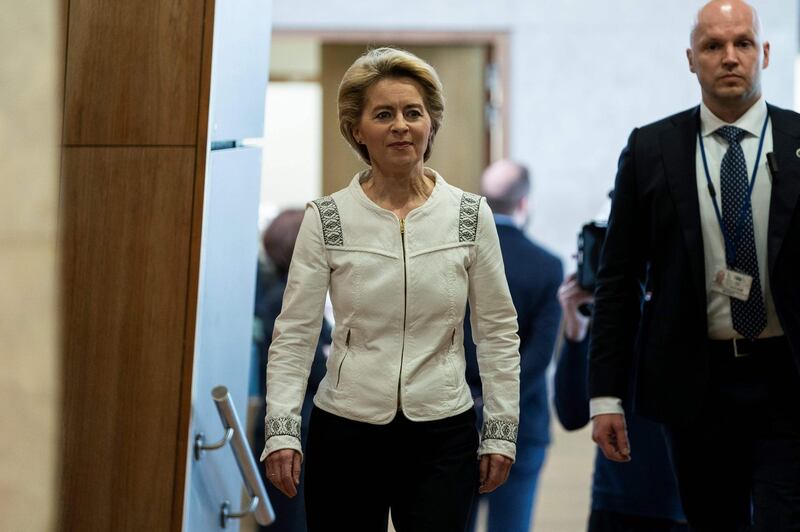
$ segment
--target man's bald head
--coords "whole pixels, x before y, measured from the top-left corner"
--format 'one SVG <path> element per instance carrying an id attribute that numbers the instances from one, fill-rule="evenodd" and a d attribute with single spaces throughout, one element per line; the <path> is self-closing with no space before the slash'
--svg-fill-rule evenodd
<path id="1" fill-rule="evenodd" d="M 743 0 L 711 0 L 698 12 L 691 36 L 691 46 L 686 51 L 690 71 L 696 75 L 702 91 L 703 101 L 716 116 L 728 123 L 733 123 L 761 98 L 761 72 L 769 65 L 770 44 L 762 39 L 759 19 L 755 10 Z"/>
<path id="2" fill-rule="evenodd" d="M 699 29 L 706 26 L 715 24 L 720 18 L 725 19 L 730 19 L 744 16 L 749 18 L 751 22 L 753 30 L 757 38 L 761 39 L 762 29 L 760 19 L 756 10 L 749 4 L 742 0 L 711 0 L 702 7 L 697 13 L 693 22 L 690 33 L 690 46 L 694 46 L 696 37 Z"/>
<path id="3" fill-rule="evenodd" d="M 486 198 L 488 204 L 495 213 L 513 215 L 530 192 L 530 181 L 528 169 L 524 166 L 508 160 L 501 160 L 491 164 L 484 172 L 481 181 L 481 192 Z"/>

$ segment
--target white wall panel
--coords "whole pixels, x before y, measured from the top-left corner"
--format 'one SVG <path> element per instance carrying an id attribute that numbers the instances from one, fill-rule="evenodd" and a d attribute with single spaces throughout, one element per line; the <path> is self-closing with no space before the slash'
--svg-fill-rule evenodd
<path id="1" fill-rule="evenodd" d="M 263 136 L 264 98 L 269 73 L 271 0 L 217 0 L 214 17 L 214 38 L 212 60 L 212 83 L 209 140 L 214 141 L 238 140 L 245 138 L 259 138 Z"/>
<path id="2" fill-rule="evenodd" d="M 206 181 L 196 339 L 192 397 L 192 419 L 190 433 L 190 445 L 197 433 L 204 432 L 208 444 L 219 440 L 224 432 L 217 410 L 211 398 L 211 390 L 219 384 L 228 387 L 240 419 L 246 419 L 251 347 L 255 281 L 258 246 L 257 219 L 261 164 L 261 149 L 252 147 L 211 151 Z M 187 480 L 189 498 L 183 528 L 188 532 L 202 532 L 218 530 L 220 504 L 226 499 L 231 501 L 233 511 L 239 510 L 243 481 L 233 457 L 231 445 L 205 454 L 201 461 L 194 462 L 190 457 L 190 468 Z M 237 520 L 231 520 L 226 528 L 235 532 L 239 526 Z"/>

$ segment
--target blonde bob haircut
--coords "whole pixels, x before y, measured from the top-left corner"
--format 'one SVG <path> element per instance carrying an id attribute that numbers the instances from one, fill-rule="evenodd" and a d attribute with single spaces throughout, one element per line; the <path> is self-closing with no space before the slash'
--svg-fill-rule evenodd
<path id="1" fill-rule="evenodd" d="M 380 80 L 390 78 L 408 78 L 421 85 L 424 104 L 431 119 L 431 133 L 424 155 L 424 162 L 430 158 L 434 138 L 442 123 L 444 111 L 444 100 L 442 84 L 434 68 L 422 59 L 407 51 L 388 47 L 381 47 L 367 52 L 357 59 L 348 69 L 344 75 L 338 90 L 338 111 L 340 132 L 357 154 L 366 164 L 371 165 L 370 157 L 365 145 L 359 144 L 353 136 L 353 129 L 358 123 L 362 114 L 368 89 Z"/>

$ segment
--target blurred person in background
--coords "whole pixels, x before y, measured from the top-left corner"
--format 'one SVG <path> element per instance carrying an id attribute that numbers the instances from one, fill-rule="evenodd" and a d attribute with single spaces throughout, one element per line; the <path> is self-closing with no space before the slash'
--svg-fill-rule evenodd
<path id="1" fill-rule="evenodd" d="M 661 425 L 631 413 L 627 417 L 627 430 L 631 439 L 636 442 L 636 453 L 628 464 L 621 464 L 607 459 L 597 448 L 592 481 L 591 509 L 587 532 L 684 532 L 688 530 L 682 510 L 676 482 L 670 461 Z M 563 314 L 563 343 L 557 360 L 554 384 L 554 404 L 558 418 L 566 430 L 578 430 L 589 423 L 588 356 L 590 318 L 580 312 L 580 307 L 593 303 L 593 295 L 579 286 L 575 274 L 571 274 L 558 288 L 558 298 Z M 629 412 L 630 406 L 627 401 L 623 405 Z"/>
<path id="2" fill-rule="evenodd" d="M 290 265 L 297 237 L 304 214 L 303 209 L 289 209 L 281 212 L 263 233 L 262 240 L 263 248 L 272 268 L 272 281 L 268 284 L 261 285 L 262 290 L 256 300 L 256 316 L 262 321 L 264 334 L 263 343 L 259 347 L 259 388 L 260 397 L 264 397 L 266 393 L 264 378 L 268 361 L 268 353 L 275 321 L 280 313 Z M 260 527 L 260 530 L 272 532 L 303 532 L 307 531 L 302 481 L 298 487 L 299 497 L 289 498 L 265 479 L 266 489 L 276 515 L 275 521 L 267 527 Z M 325 373 L 326 358 L 325 353 L 331 342 L 331 327 L 323 318 L 315 349 L 301 411 L 301 446 L 305 449 L 313 397 Z M 253 431 L 254 449 L 263 449 L 265 429 L 263 416 L 258 416 Z"/>
<path id="3" fill-rule="evenodd" d="M 520 338 L 520 420 L 516 461 L 507 482 L 494 492 L 481 496 L 488 504 L 488 532 L 529 532 L 533 513 L 537 483 L 550 439 L 548 394 L 545 374 L 551 359 L 560 319 L 560 311 L 556 294 L 563 277 L 561 260 L 533 242 L 523 232 L 529 216 L 530 177 L 526 167 L 508 160 L 501 160 L 490 165 L 481 176 L 481 191 L 493 212 L 505 268 L 505 274 L 518 317 L 518 334 Z M 478 361 L 469 321 L 465 319 L 465 350 L 467 357 L 467 377 L 476 403 L 479 420 L 483 398 Z M 472 531 L 477 528 L 477 504 L 472 513 Z"/>
<path id="4" fill-rule="evenodd" d="M 310 532 L 341 530 L 374 532 L 387 529 L 389 511 L 397 532 L 457 532 L 465 528 L 476 488 L 488 493 L 505 482 L 516 454 L 519 389 L 519 360 L 516 315 L 505 278 L 499 243 L 491 212 L 483 198 L 449 185 L 437 172 L 425 166 L 444 115 L 443 89 L 434 68 L 411 53 L 391 48 L 377 48 L 357 59 L 344 75 L 338 94 L 340 132 L 368 167 L 354 176 L 347 188 L 308 203 L 296 243 L 281 313 L 276 321 L 267 370 L 266 445 L 263 453 L 269 481 L 291 498 L 297 494 L 302 461 L 300 411 L 328 289 L 336 322 L 327 370 L 314 398 L 304 467 L 307 521 Z M 476 430 L 472 398 L 464 376 L 463 323 L 466 302 L 470 305 L 485 393 L 482 438 Z"/>

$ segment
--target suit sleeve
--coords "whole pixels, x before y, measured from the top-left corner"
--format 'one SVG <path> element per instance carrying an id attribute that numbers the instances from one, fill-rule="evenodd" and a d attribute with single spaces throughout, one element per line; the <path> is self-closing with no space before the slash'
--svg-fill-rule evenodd
<path id="1" fill-rule="evenodd" d="M 543 375 L 552 360 L 553 351 L 560 324 L 561 310 L 558 300 L 557 291 L 563 279 L 563 271 L 561 263 L 558 259 L 553 259 L 543 290 L 535 307 L 536 313 L 530 325 L 528 340 L 524 349 L 520 354 L 530 375 Z"/>
<path id="2" fill-rule="evenodd" d="M 602 249 L 596 283 L 589 361 L 589 397 L 613 397 L 625 399 L 628 393 L 629 376 L 633 366 L 635 337 L 640 317 L 640 305 L 645 267 L 643 250 L 645 243 L 642 237 L 642 218 L 639 214 L 636 185 L 637 181 L 637 129 L 631 133 L 626 147 L 620 156 L 606 238 Z"/>
<path id="3" fill-rule="evenodd" d="M 300 428 L 301 424 L 301 411 L 308 379 L 320 333 L 325 299 L 329 284 L 330 272 L 322 236 L 322 228 L 318 212 L 312 203 L 306 209 L 295 245 L 282 304 L 282 310 L 276 321 L 268 356 L 265 436 L 266 444 L 260 460 L 276 450 L 290 448 L 301 452 Z"/>
<path id="4" fill-rule="evenodd" d="M 474 259 L 468 271 L 470 316 L 478 363 L 483 388 L 484 418 L 479 454 L 501 454 L 515 460 L 519 418 L 519 380 L 520 364 L 517 316 L 508 287 L 497 232 L 490 209 L 482 199 L 479 204 L 478 225 Z"/>
<path id="5" fill-rule="evenodd" d="M 554 406 L 559 421 L 566 430 L 576 430 L 585 426 L 589 421 L 589 399 L 587 386 L 588 368 L 588 349 L 589 341 L 588 337 L 580 342 L 575 342 L 565 339 L 556 366 L 554 381 Z"/>

